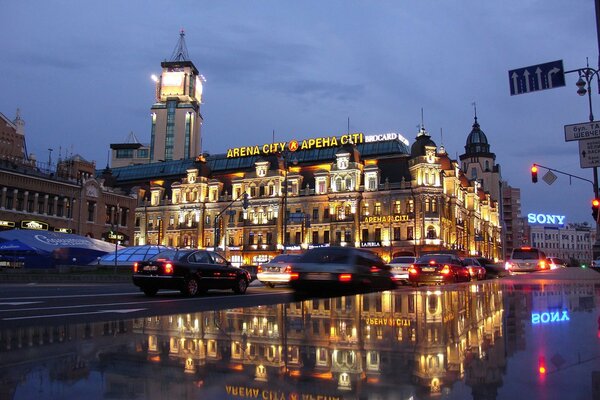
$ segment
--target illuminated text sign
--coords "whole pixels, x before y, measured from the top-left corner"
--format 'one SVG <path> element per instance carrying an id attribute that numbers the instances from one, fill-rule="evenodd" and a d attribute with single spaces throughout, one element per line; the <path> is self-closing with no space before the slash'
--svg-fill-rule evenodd
<path id="1" fill-rule="evenodd" d="M 362 221 L 364 223 L 381 223 L 398 222 L 402 222 L 410 220 L 408 215 L 388 215 L 386 216 L 365 216 Z"/>
<path id="2" fill-rule="evenodd" d="M 528 223 L 552 224 L 557 225 L 564 225 L 566 216 L 555 215 L 543 214 L 528 213 Z"/>
<path id="3" fill-rule="evenodd" d="M 531 314 L 532 324 L 544 324 L 570 321 L 569 315 L 567 310 L 556 310 L 558 311 L 539 312 L 535 312 Z"/>
<path id="4" fill-rule="evenodd" d="M 320 148 L 335 147 L 351 143 L 356 144 L 365 142 L 363 133 L 353 133 L 340 136 L 340 137 L 335 136 L 306 139 L 301 141 L 293 140 L 289 142 L 279 142 L 260 145 L 231 148 L 227 150 L 227 158 L 240 157 L 271 154 L 285 151 L 286 149 L 292 152 L 299 150 L 320 149 Z"/>
<path id="5" fill-rule="evenodd" d="M 341 396 L 322 394 L 312 394 L 297 392 L 286 392 L 279 390 L 271 390 L 253 387 L 230 385 L 226 385 L 225 388 L 227 395 L 234 398 L 248 398 L 252 399 L 277 400 L 341 400 L 345 398 Z"/>
<path id="6" fill-rule="evenodd" d="M 48 230 L 48 224 L 43 222 L 30 220 L 32 221 L 21 221 L 21 227 L 22 229 L 41 230 Z"/>
<path id="7" fill-rule="evenodd" d="M 406 327 L 411 325 L 411 320 L 407 319 L 397 318 L 385 318 L 367 317 L 364 321 L 367 325 L 376 326 L 395 326 Z"/>
<path id="8" fill-rule="evenodd" d="M 56 232 L 65 233 L 72 233 L 72 229 L 68 228 L 54 228 L 55 233 Z"/>
<path id="9" fill-rule="evenodd" d="M 15 227 L 15 223 L 11 221 L 8 221 L 0 220 L 0 227 Z"/>
<path id="10" fill-rule="evenodd" d="M 366 135 L 364 137 L 364 142 L 367 143 L 383 141 L 396 140 L 398 140 L 408 146 L 409 145 L 409 141 L 404 137 L 400 134 L 391 132 L 393 133 Z"/>

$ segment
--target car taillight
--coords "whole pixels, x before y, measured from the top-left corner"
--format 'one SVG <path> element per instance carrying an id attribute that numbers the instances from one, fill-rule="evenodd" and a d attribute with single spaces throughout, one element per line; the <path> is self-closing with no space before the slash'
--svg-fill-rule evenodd
<path id="1" fill-rule="evenodd" d="M 340 282 L 347 282 L 351 281 L 352 277 L 352 274 L 340 274 L 339 277 Z"/>
<path id="2" fill-rule="evenodd" d="M 164 270 L 165 274 L 172 274 L 173 272 L 173 265 L 170 263 L 166 263 L 164 266 Z"/>
<path id="3" fill-rule="evenodd" d="M 451 269 L 449 265 L 444 265 L 441 271 L 440 270 L 441 274 L 442 274 L 446 275 L 450 273 L 451 273 Z"/>
<path id="4" fill-rule="evenodd" d="M 370 269 L 371 273 L 375 273 L 379 271 L 380 269 L 376 266 L 371 266 Z"/>
<path id="5" fill-rule="evenodd" d="M 284 269 L 284 273 L 291 273 L 292 271 L 292 269 L 290 265 L 286 266 Z"/>
<path id="6" fill-rule="evenodd" d="M 133 267 L 133 272 L 135 273 L 139 272 L 138 271 L 139 266 L 137 262 L 134 262 Z"/>
<path id="7" fill-rule="evenodd" d="M 540 268 L 541 269 L 547 269 L 548 267 L 548 265 L 545 260 L 540 260 L 538 264 L 538 265 Z"/>
<path id="8" fill-rule="evenodd" d="M 264 272 L 263 271 L 263 269 L 261 265 L 260 264 L 257 268 L 257 272 L 260 273 Z"/>
<path id="9" fill-rule="evenodd" d="M 299 279 L 299 273 L 295 272 L 292 272 L 290 268 L 290 280 L 295 280 Z"/>
<path id="10" fill-rule="evenodd" d="M 415 266 L 413 265 L 411 265 L 408 269 L 409 274 L 417 274 L 418 271 L 417 270 Z"/>

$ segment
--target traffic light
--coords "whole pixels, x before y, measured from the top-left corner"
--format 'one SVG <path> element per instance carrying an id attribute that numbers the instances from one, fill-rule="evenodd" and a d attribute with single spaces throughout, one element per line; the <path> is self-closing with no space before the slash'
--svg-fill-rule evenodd
<path id="1" fill-rule="evenodd" d="M 545 375 L 547 371 L 546 365 L 546 361 L 544 356 L 539 356 L 538 363 L 538 371 L 540 376 L 545 376 Z"/>
<path id="2" fill-rule="evenodd" d="M 249 205 L 249 197 L 248 193 L 244 193 L 243 198 L 243 208 L 244 210 L 248 209 Z"/>
<path id="3" fill-rule="evenodd" d="M 592 201 L 592 215 L 594 219 L 594 221 L 598 221 L 598 213 L 600 206 L 600 199 L 596 198 L 595 197 Z"/>
<path id="4" fill-rule="evenodd" d="M 531 168 L 531 178 L 533 183 L 537 183 L 538 179 L 537 175 L 538 171 L 538 168 L 536 164 L 533 164 Z"/>

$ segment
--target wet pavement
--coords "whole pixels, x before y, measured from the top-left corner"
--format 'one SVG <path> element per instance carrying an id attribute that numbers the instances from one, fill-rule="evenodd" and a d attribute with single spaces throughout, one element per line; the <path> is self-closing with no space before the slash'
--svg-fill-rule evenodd
<path id="1" fill-rule="evenodd" d="M 400 288 L 394 291 L 310 299 L 296 302 L 255 307 L 74 324 L 35 325 L 10 329 L 0 328 L 0 399 L 289 399 L 293 400 L 374 399 L 600 399 L 600 274 L 591 270 L 567 268 L 548 272 L 442 287 Z"/>

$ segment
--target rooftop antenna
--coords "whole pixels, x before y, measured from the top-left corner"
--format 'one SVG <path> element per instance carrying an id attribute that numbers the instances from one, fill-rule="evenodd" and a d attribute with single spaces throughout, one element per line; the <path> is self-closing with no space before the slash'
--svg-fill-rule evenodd
<path id="1" fill-rule="evenodd" d="M 350 118 L 348 115 L 347 122 L 347 134 L 351 133 L 349 132 L 350 126 Z"/>
<path id="2" fill-rule="evenodd" d="M 171 57 L 171 62 L 178 61 L 188 61 L 189 59 L 187 47 L 185 41 L 185 33 L 182 28 L 180 32 L 180 37 Z"/>
<path id="3" fill-rule="evenodd" d="M 272 143 L 275 143 L 275 131 L 273 128 L 272 135 Z"/>

